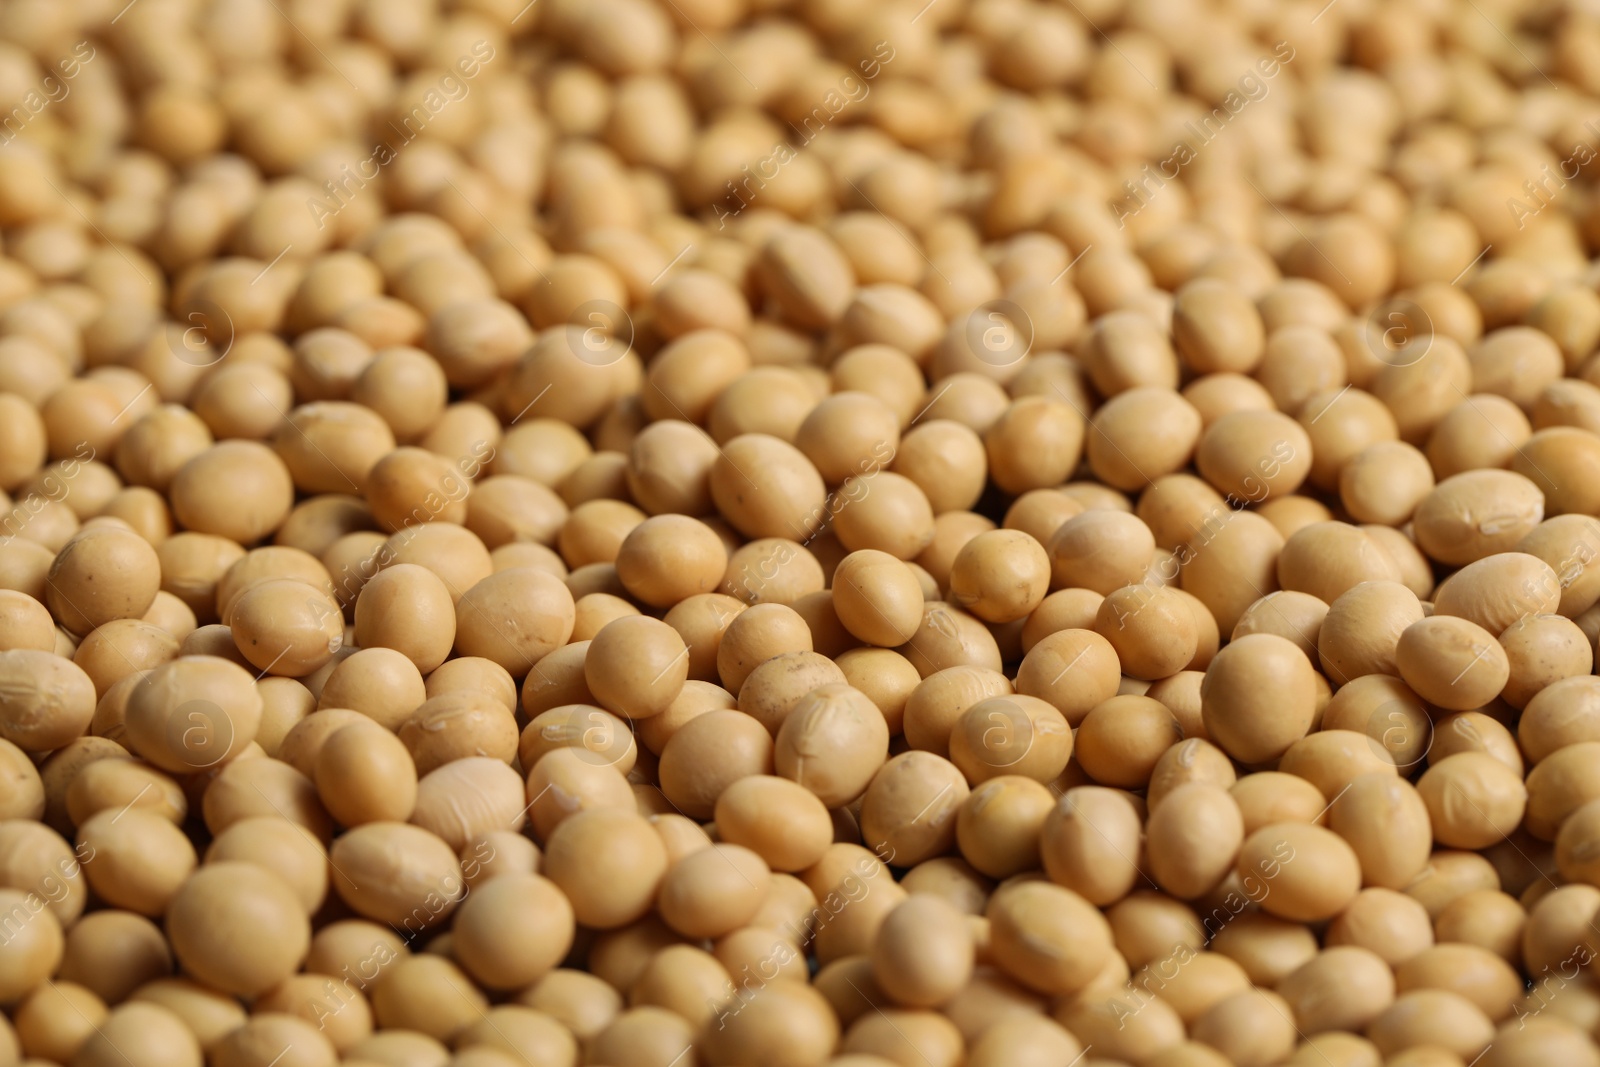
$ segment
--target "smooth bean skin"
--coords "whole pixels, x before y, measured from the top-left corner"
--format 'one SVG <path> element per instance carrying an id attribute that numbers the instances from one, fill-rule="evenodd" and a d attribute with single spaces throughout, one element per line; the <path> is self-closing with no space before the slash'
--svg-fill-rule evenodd
<path id="1" fill-rule="evenodd" d="M 933 1007 L 948 1000 L 965 985 L 971 973 L 973 957 L 971 937 L 960 913 L 951 905 L 936 897 L 918 894 L 908 898 L 887 915 L 874 941 L 872 955 L 873 975 L 879 986 L 902 1004 L 913 1007 Z"/>
<path id="2" fill-rule="evenodd" d="M 1026 985 L 1042 992 L 1064 993 L 1083 988 L 1103 966 L 1111 950 L 1110 928 L 1103 917 L 1080 897 L 1064 888 L 1043 883 L 1022 883 L 992 898 L 988 911 L 991 927 L 991 951 L 1004 970 Z"/>
<path id="3" fill-rule="evenodd" d="M 214 862 L 187 880 L 172 900 L 166 915 L 175 954 L 187 970 L 216 987 L 243 995 L 257 995 L 292 974 L 308 951 L 311 927 L 292 891 L 282 880 L 251 864 Z M 249 954 L 224 952 L 215 939 L 228 930 L 238 939 L 251 941 Z M 257 925 L 251 920 L 270 915 L 270 926 Z"/>
<path id="4" fill-rule="evenodd" d="M 767 776 L 753 776 L 733 782 L 717 799 L 714 815 L 721 838 L 725 841 L 751 848 L 775 871 L 799 871 L 819 860 L 832 840 L 832 824 L 821 801 L 802 786 L 782 778 Z"/>
<path id="5" fill-rule="evenodd" d="M 1442 616 L 1418 621 L 1402 632 L 1396 651 L 1396 663 L 1401 677 L 1423 698 L 1436 705 L 1453 710 L 1466 710 L 1481 706 L 1499 694 L 1509 678 L 1510 666 L 1506 651 L 1487 630 L 1463 619 Z"/>
<path id="6" fill-rule="evenodd" d="M 1098 906 L 1113 904 L 1127 894 L 1139 880 L 1134 858 L 1141 829 L 1139 811 L 1128 795 L 1099 786 L 1081 786 L 1066 792 L 1047 816 L 1041 831 L 1040 850 L 1044 868 L 1051 880 L 1072 890 Z"/>
<path id="7" fill-rule="evenodd" d="M 1202 713 L 1209 733 L 1225 751 L 1246 763 L 1260 762 L 1280 755 L 1309 729 L 1315 709 L 1314 673 L 1305 656 L 1292 642 L 1272 634 L 1251 634 L 1229 644 L 1210 664 L 1202 688 Z M 1268 691 L 1279 695 L 1266 702 L 1263 698 Z"/>
<path id="8" fill-rule="evenodd" d="M 1162 806 L 1153 813 L 1146 829 L 1151 853 L 1152 875 L 1161 887 L 1179 899 L 1194 899 L 1210 891 L 1225 878 L 1244 839 L 1243 819 L 1236 802 L 1225 790 L 1199 781 L 1179 786 L 1164 798 Z"/>
<path id="9" fill-rule="evenodd" d="M 1344 908 L 1360 889 L 1360 866 L 1355 854 L 1345 842 L 1332 832 L 1316 826 L 1288 823 L 1263 828 L 1248 837 L 1242 845 L 1236 867 L 1242 879 L 1256 877 L 1274 882 L 1273 889 L 1262 905 L 1271 914 L 1299 922 L 1312 915 L 1333 916 Z"/>

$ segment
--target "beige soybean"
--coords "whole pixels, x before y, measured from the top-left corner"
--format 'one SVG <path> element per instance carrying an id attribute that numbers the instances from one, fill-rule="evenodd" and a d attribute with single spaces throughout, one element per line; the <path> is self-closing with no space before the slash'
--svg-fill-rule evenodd
<path id="1" fill-rule="evenodd" d="M 833 839 L 833 827 L 826 806 L 808 789 L 787 779 L 768 775 L 756 775 L 739 779 L 728 786 L 717 799 L 713 813 L 720 840 L 752 849 L 774 871 L 800 871 L 819 860 Z"/>
<path id="2" fill-rule="evenodd" d="M 160 930 L 151 920 L 121 910 L 107 910 L 86 916 L 68 931 L 57 977 L 87 987 L 108 1004 L 121 1002 L 143 983 L 168 977 L 174 970 L 173 952 Z M 38 947 L 36 941 L 24 947 L 24 959 Z"/>
<path id="3" fill-rule="evenodd" d="M 48 571 L 45 600 L 53 615 L 73 633 L 84 634 L 113 619 L 138 618 L 150 607 L 159 588 L 160 564 L 154 550 L 144 539 L 126 529 L 106 526 L 86 529 L 63 546 Z"/>
<path id="4" fill-rule="evenodd" d="M 1374 745 L 1368 735 L 1359 732 L 1324 729 L 1317 731 L 1294 743 L 1278 762 L 1278 770 L 1309 780 L 1330 799 L 1340 793 L 1356 778 L 1369 773 L 1393 774 L 1395 768 L 1382 745 Z"/>
<path id="5" fill-rule="evenodd" d="M 1482 470 L 1457 474 L 1440 482 L 1417 506 L 1413 527 L 1419 545 L 1433 560 L 1452 565 L 1465 565 L 1493 554 L 1510 550 L 1543 519 L 1545 512 L 1543 496 L 1536 485 L 1523 476 L 1508 471 Z"/>
<path id="6" fill-rule="evenodd" d="M 1270 633 L 1251 634 L 1232 642 L 1219 653 L 1207 671 L 1201 692 L 1203 721 L 1213 741 L 1235 758 L 1250 764 L 1278 757 L 1309 730 L 1315 710 L 1315 673 L 1301 651 L 1292 642 Z"/>
<path id="7" fill-rule="evenodd" d="M 715 590 L 722 581 L 728 561 L 721 541 L 707 525 L 684 516 L 660 515 L 643 520 L 623 537 L 616 559 L 619 579 L 631 594 L 651 606 L 669 608 L 689 596 Z"/>
<path id="8" fill-rule="evenodd" d="M 1164 704 L 1178 722 L 1185 738 L 1203 739 L 1206 733 L 1202 717 L 1200 689 L 1204 679 L 1204 671 L 1189 669 L 1149 685 L 1143 694 Z"/>
<path id="9" fill-rule="evenodd" d="M 1074 744 L 1076 761 L 1090 778 L 1099 783 L 1126 788 L 1139 788 L 1147 785 L 1162 754 L 1171 746 L 1182 740 L 1180 728 L 1165 705 L 1149 697 L 1130 693 L 1112 697 L 1093 708 L 1079 725 Z"/>
<path id="10" fill-rule="evenodd" d="M 987 456 L 981 438 L 970 428 L 952 419 L 928 419 L 926 413 L 920 412 L 919 422 L 904 433 L 891 466 L 892 470 L 907 477 L 921 488 L 936 516 L 946 511 L 970 509 L 982 495 L 987 473 Z"/>
<path id="11" fill-rule="evenodd" d="M 1151 814 L 1146 830 L 1152 876 L 1161 887 L 1179 899 L 1194 899 L 1210 891 L 1228 874 L 1244 837 L 1244 824 L 1238 805 L 1224 789 L 1206 783 L 1194 782 L 1176 787 Z"/>
<path id="12" fill-rule="evenodd" d="M 584 662 L 585 679 L 598 704 L 629 719 L 643 719 L 662 713 L 677 696 L 687 678 L 688 650 L 678 632 L 664 622 L 643 616 L 624 616 L 607 624 L 593 639 Z"/>
<path id="13" fill-rule="evenodd" d="M 947 585 L 954 558 L 964 544 L 979 533 L 996 528 L 996 523 L 984 516 L 965 511 L 950 511 L 934 517 L 934 538 L 913 562 L 932 579 L 935 592 L 943 585 Z"/>
<path id="14" fill-rule="evenodd" d="M 107 1006 L 91 991 L 74 983 L 53 982 L 39 988 L 16 1008 L 15 1018 L 16 1036 L 14 1040 L 27 1054 L 58 1061 L 69 1060 L 105 1020 L 108 1013 Z"/>
<path id="15" fill-rule="evenodd" d="M 410 935 L 448 917 L 460 900 L 464 889 L 459 861 L 444 842 L 425 830 L 401 823 L 373 822 L 353 829 L 339 837 L 328 854 L 334 872 L 333 885 L 340 898 L 361 916 L 397 926 Z"/>
<path id="16" fill-rule="evenodd" d="M 1406 889 L 1407 895 L 1422 903 L 1433 918 L 1451 902 L 1460 896 L 1479 889 L 1492 888 L 1499 880 L 1498 871 L 1482 856 L 1468 851 L 1436 850 L 1428 868 Z"/>
<path id="17" fill-rule="evenodd" d="M 1434 593 L 1434 611 L 1438 614 L 1450 614 L 1482 626 L 1491 633 L 1501 633 L 1524 616 L 1553 612 L 1560 596 L 1560 580 L 1544 561 L 1525 552 L 1499 552 L 1461 568 L 1438 585 Z"/>
<path id="18" fill-rule="evenodd" d="M 1370 887 L 1363 890 L 1328 928 L 1325 942 L 1330 946 L 1351 945 L 1368 949 L 1391 965 L 1401 962 L 1434 943 L 1434 933 L 1427 908 L 1411 896 L 1397 891 L 1378 887 Z"/>
<path id="19" fill-rule="evenodd" d="M 1317 638 L 1329 608 L 1328 604 L 1309 593 L 1293 591 L 1280 591 L 1267 594 L 1246 610 L 1233 629 L 1231 640 L 1255 633 L 1271 633 L 1294 642 L 1312 661 L 1316 661 Z"/>
<path id="20" fill-rule="evenodd" d="M 1593 605 L 1589 598 L 1597 589 L 1597 563 L 1582 546 L 1596 531 L 1596 520 L 1588 516 L 1565 515 L 1548 519 L 1529 533 L 1517 547 L 1518 552 L 1532 554 L 1553 568 L 1561 568 L 1555 579 L 1560 587 L 1560 599 L 1555 610 L 1569 618 L 1576 617 Z"/>
<path id="21" fill-rule="evenodd" d="M 548 752 L 561 747 L 579 748 L 598 764 L 616 767 L 622 773 L 631 772 L 638 758 L 637 742 L 626 721 L 597 707 L 583 704 L 557 705 L 533 716 L 520 735 L 517 758 L 523 767 L 532 767 Z"/>
<path id="22" fill-rule="evenodd" d="M 584 664 L 590 641 L 572 641 L 542 658 L 522 681 L 520 701 L 511 701 L 508 710 L 514 711 L 518 703 L 529 716 L 537 716 L 552 709 L 576 703 L 592 703 L 593 697 L 584 678 Z M 451 695 L 472 697 L 480 694 L 471 686 L 449 690 Z M 503 667 L 486 660 L 503 675 L 514 692 L 517 687 Z"/>
<path id="23" fill-rule="evenodd" d="M 956 815 L 971 790 L 965 777 L 953 763 L 932 753 L 914 750 L 893 756 L 878 770 L 862 799 L 860 822 L 862 840 L 871 848 L 890 851 L 902 865 L 919 865 L 949 850 L 956 838 Z"/>
<path id="24" fill-rule="evenodd" d="M 1433 747 L 1430 751 L 1436 762 L 1454 754 L 1467 751 L 1480 752 L 1496 758 L 1520 775 L 1525 771 L 1525 763 L 1510 730 L 1492 715 L 1482 711 L 1453 712 L 1440 718 L 1436 728 Z M 1488 706 L 1489 712 L 1500 712 L 1501 706 L 1498 702 Z"/>
<path id="25" fill-rule="evenodd" d="M 258 995 L 295 972 L 309 948 L 310 924 L 292 890 L 280 878 L 253 865 L 230 862 L 209 863 L 185 882 L 172 899 L 167 914 L 167 930 L 175 955 L 187 971 L 214 987 L 241 995 Z"/>
<path id="26" fill-rule="evenodd" d="M 1322 729 L 1361 731 L 1386 751 L 1396 765 L 1404 772 L 1414 769 L 1434 744 L 1434 725 L 1418 696 L 1402 680 L 1386 675 L 1366 675 L 1342 686 L 1323 710 Z"/>
<path id="27" fill-rule="evenodd" d="M 1399 675 L 1396 653 L 1400 636 L 1410 626 L 1424 617 L 1423 609 L 1415 594 L 1399 582 L 1360 582 L 1331 603 L 1317 639 L 1319 664 L 1332 680 L 1346 682 L 1371 674 Z"/>
<path id="28" fill-rule="evenodd" d="M 777 1056 L 788 1056 L 798 1063 L 823 1063 L 839 1041 L 839 1026 L 826 1000 L 806 984 L 792 980 L 779 980 L 768 984 L 765 996 L 753 998 L 723 1029 L 708 1029 L 705 1042 L 708 1059 L 742 1063 L 770 1062 Z"/>
<path id="29" fill-rule="evenodd" d="M 177 824 L 181 824 L 188 811 L 188 804 L 182 789 L 175 780 L 142 762 L 118 759 L 101 759 L 87 765 L 73 775 L 67 788 L 65 801 L 68 815 L 75 825 L 81 825 L 99 811 L 133 805 L 147 809 Z"/>
<path id="30" fill-rule="evenodd" d="M 499 569 L 481 538 L 466 528 L 451 523 L 431 522 L 416 526 L 411 526 L 392 535 L 376 555 L 383 569 L 396 564 L 419 564 L 430 570 L 445 583 L 453 603 L 458 601 L 476 583 Z M 548 564 L 541 562 L 540 566 L 549 569 Z"/>
<path id="31" fill-rule="evenodd" d="M 96 702 L 94 683 L 84 670 L 69 660 L 50 652 L 31 649 L 13 649 L 0 653 L 0 728 L 0 737 L 26 752 L 44 753 L 61 748 L 84 733 L 93 716 Z"/>
<path id="32" fill-rule="evenodd" d="M 685 857 L 668 872 L 661 885 L 657 906 L 662 919 L 674 929 L 690 937 L 716 937 L 738 928 L 748 921 L 760 904 L 766 883 L 767 867 L 757 854 L 741 846 L 719 843 Z"/>
<path id="33" fill-rule="evenodd" d="M 779 775 L 797 782 L 812 792 L 830 809 L 861 796 L 886 758 L 889 739 L 887 724 L 875 705 L 859 691 L 841 683 L 821 686 L 801 699 L 784 720 L 773 743 L 774 768 Z"/>
<path id="34" fill-rule="evenodd" d="M 1053 588 L 1082 587 L 1104 595 L 1140 580 L 1150 565 L 1155 549 L 1154 539 L 1148 528 L 1135 516 L 1118 512 L 1093 510 L 1070 519 L 1059 527 L 1047 546 L 1051 560 Z"/>
<path id="35" fill-rule="evenodd" d="M 1010 622 L 1028 615 L 1045 597 L 1051 577 L 1050 559 L 1038 541 L 1022 531 L 996 530 L 980 534 L 963 546 L 957 555 L 950 576 L 951 602 L 991 623 Z"/>
<path id="36" fill-rule="evenodd" d="M 129 694 L 126 716 L 127 739 L 139 754 L 166 772 L 189 773 L 214 767 L 239 754 L 252 742 L 260 722 L 263 703 L 249 673 L 232 662 L 209 656 L 182 656 L 150 671 Z"/>
<path id="37" fill-rule="evenodd" d="M 947 1001 L 965 985 L 974 963 L 971 937 L 960 913 L 950 904 L 933 895 L 917 894 L 906 899 L 887 915 L 875 938 L 871 955 L 873 975 L 880 987 L 900 1004 L 910 1007 L 934 1007 Z"/>
<path id="38" fill-rule="evenodd" d="M 1514 830 L 1521 821 L 1529 794 L 1518 773 L 1490 755 L 1476 752 L 1463 752 L 1434 761 L 1416 786 L 1428 808 L 1436 841 L 1451 847 L 1483 848 L 1495 843 Z"/>
<path id="39" fill-rule="evenodd" d="M 1019 398 L 1001 415 L 985 437 L 990 476 L 1003 491 L 1014 494 L 1059 484 L 1072 474 L 1081 456 L 1085 434 L 1085 420 L 1078 410 L 1054 396 L 1033 396 Z"/>
<path id="40" fill-rule="evenodd" d="M 1130 1025 L 1120 1026 L 1116 1021 L 1143 995 L 1092 989 L 1058 1011 L 1056 1017 L 1076 1035 L 1113 1055 L 1146 1058 L 1154 1050 L 1171 1048 L 1181 1042 L 1185 1028 L 1174 1010 L 1160 998 L 1151 998 Z"/>
<path id="41" fill-rule="evenodd" d="M 318 749 L 313 777 L 324 805 L 339 824 L 350 827 L 370 822 L 403 822 L 410 817 L 417 800 L 416 769 L 407 748 L 394 733 L 375 723 L 370 726 L 352 725 L 335 730 Z"/>
<path id="42" fill-rule="evenodd" d="M 442 664 L 449 654 L 456 635 L 456 614 L 448 587 L 431 571 L 412 563 L 400 563 L 383 570 L 362 586 L 355 610 L 355 634 L 357 643 L 363 648 L 389 648 L 404 654 L 422 674 L 429 673 Z"/>
<path id="43" fill-rule="evenodd" d="M 1242 411 L 1226 415 L 1212 423 L 1201 437 L 1194 456 L 1198 471 L 1225 497 L 1240 503 L 1262 503 L 1270 497 L 1291 493 L 1300 486 L 1310 472 L 1312 442 L 1296 421 L 1276 412 Z"/>
<path id="44" fill-rule="evenodd" d="M 1092 630 L 1071 628 L 1052 633 L 1038 641 L 1022 660 L 1016 679 L 1016 686 L 1019 693 L 1044 699 L 1056 707 L 1072 726 L 1079 725 L 1091 709 L 1117 694 L 1121 677 L 1120 664 L 1115 650 L 1107 640 Z"/>
<path id="45" fill-rule="evenodd" d="M 1021 636 L 1022 649 L 1025 654 L 1048 635 L 1066 629 L 1090 630 L 1103 597 L 1089 589 L 1066 589 L 1049 594 L 1025 620 Z"/>
<path id="46" fill-rule="evenodd" d="M 740 612 L 726 625 L 716 655 L 717 670 L 722 684 L 735 695 L 756 666 L 775 655 L 791 651 L 812 651 L 813 645 L 809 627 L 801 616 L 790 607 L 778 604 L 759 604 Z"/>
<path id="47" fill-rule="evenodd" d="M 710 493 L 719 510 L 737 530 L 749 537 L 778 536 L 804 539 L 816 530 L 824 514 L 825 490 L 823 478 L 804 452 L 776 438 L 761 434 L 745 434 L 724 443 L 711 470 Z M 892 455 L 892 449 L 880 462 Z"/>
<path id="48" fill-rule="evenodd" d="M 690 719 L 672 734 L 660 754 L 659 781 L 663 793 L 675 806 L 692 818 L 711 818 L 717 798 L 733 782 L 747 776 L 773 773 L 774 764 L 774 743 L 772 735 L 756 719 L 735 710 L 708 709 Z"/>
<path id="49" fill-rule="evenodd" d="M 1445 907 L 1438 916 L 1436 930 L 1439 940 L 1476 945 L 1494 952 L 1514 967 L 1520 965 L 1522 958 L 1521 942 L 1528 916 L 1526 911 L 1516 898 L 1497 890 L 1476 890 L 1462 895 Z"/>
<path id="50" fill-rule="evenodd" d="M 1534 615 L 1518 620 L 1500 634 L 1499 642 L 1506 651 L 1509 663 L 1509 678 L 1501 693 L 1502 698 L 1513 707 L 1521 708 L 1548 686 L 1565 679 L 1590 675 L 1593 668 L 1593 650 L 1587 637 L 1575 623 L 1558 615 Z"/>
<path id="51" fill-rule="evenodd" d="M 1600 734 L 1591 736 L 1593 726 L 1600 726 L 1595 720 L 1596 700 L 1600 698 L 1600 680 L 1586 676 L 1554 682 L 1529 700 L 1518 723 L 1516 732 L 1519 745 L 1531 763 L 1537 764 L 1547 756 L 1568 745 L 1583 741 L 1600 740 Z"/>
<path id="52" fill-rule="evenodd" d="M 629 991 L 629 1001 L 635 1006 L 664 1008 L 697 1025 L 704 1025 L 720 1016 L 722 1007 L 730 998 L 733 986 L 728 969 L 711 952 L 686 944 L 669 945 L 653 957 Z M 797 955 L 791 948 L 788 954 Z"/>
<path id="53" fill-rule="evenodd" d="M 1393 558 L 1369 535 L 1359 527 L 1339 522 L 1316 522 L 1303 527 L 1288 537 L 1277 561 L 1278 580 L 1284 589 L 1308 593 L 1330 604 L 1348 590 L 1365 581 L 1398 581 L 1402 575 Z"/>
<path id="54" fill-rule="evenodd" d="M 359 712 L 341 708 L 330 708 L 313 712 L 303 717 L 287 732 L 280 745 L 278 758 L 309 778 L 314 773 L 315 761 L 318 752 L 329 736 L 343 726 L 354 724 L 366 724 L 369 720 Z"/>
<path id="55" fill-rule="evenodd" d="M 1261 899 L 1262 908 L 1274 916 L 1299 922 L 1318 921 L 1336 916 L 1356 895 L 1361 886 L 1360 864 L 1353 850 L 1332 831 L 1304 824 L 1286 823 L 1265 827 L 1251 834 L 1242 844 L 1236 866 L 1241 878 L 1256 877 L 1267 883 L 1271 890 Z"/>
<path id="56" fill-rule="evenodd" d="M 1112 950 L 1110 926 L 1097 910 L 1068 889 L 1046 883 L 1022 883 L 994 895 L 986 912 L 991 924 L 990 953 L 1003 970 L 1028 987 L 1053 995 L 1068 995 L 1086 986 L 1105 964 Z"/>
<path id="57" fill-rule="evenodd" d="M 1199 650 L 1200 642 L 1197 611 L 1205 611 L 1204 605 L 1193 609 L 1181 591 L 1161 586 L 1140 584 L 1125 586 L 1108 594 L 1097 609 L 1093 628 L 1111 644 L 1126 675 L 1145 680 L 1156 680 L 1170 676 L 1190 665 Z"/>
<path id="58" fill-rule="evenodd" d="M 1043 867 L 1051 880 L 1077 893 L 1095 905 L 1105 907 L 1123 898 L 1139 881 L 1137 862 L 1141 833 L 1140 812 L 1130 795 L 1100 786 L 1079 786 L 1065 792 L 1048 814 L 1041 831 L 1040 848 Z"/>
<path id="59" fill-rule="evenodd" d="M 1418 449 L 1404 442 L 1376 442 L 1352 457 L 1341 468 L 1339 478 L 1340 501 L 1357 522 L 1399 526 L 1409 519 L 1419 503 L 1434 487 L 1434 475 L 1427 458 Z"/>
<path id="60" fill-rule="evenodd" d="M 187 461 L 174 477 L 171 488 L 171 501 L 176 519 L 190 530 L 229 538 L 241 544 L 252 544 L 274 530 L 286 518 L 292 504 L 293 486 L 287 467 L 266 446 L 246 441 L 223 441 Z"/>
<path id="61" fill-rule="evenodd" d="M 474 692 L 457 692 L 442 695 L 424 702 L 398 730 L 398 735 L 410 752 L 419 774 L 426 775 L 440 766 L 458 759 L 476 756 L 491 756 L 509 763 L 516 753 L 518 737 L 514 717 L 494 697 Z"/>
<path id="62" fill-rule="evenodd" d="M 297 580 L 285 578 L 259 582 L 242 592 L 232 606 L 230 625 L 239 651 L 258 671 L 291 677 L 305 677 L 329 662 L 344 644 L 344 619 L 332 597 Z"/>
<path id="63" fill-rule="evenodd" d="M 717 659 L 724 633 L 733 620 L 747 605 L 734 597 L 720 593 L 705 593 L 692 596 L 678 603 L 663 616 L 663 620 L 679 632 L 689 650 L 689 681 L 710 682 L 718 680 Z"/>
<path id="64" fill-rule="evenodd" d="M 1244 611 L 1259 598 L 1273 591 L 1277 584 L 1276 559 L 1284 544 L 1284 537 L 1266 518 L 1248 511 L 1235 511 L 1212 518 L 1192 540 L 1183 560 L 1181 583 L 1184 589 L 1199 599 L 1210 611 L 1221 631 L 1230 632 Z"/>
<path id="65" fill-rule="evenodd" d="M 1172 324 L 1174 345 L 1186 364 L 1199 374 L 1222 371 L 1249 372 L 1261 357 L 1264 338 L 1260 314 L 1249 299 L 1235 287 L 1215 279 L 1202 279 L 1190 283 L 1177 292 Z"/>
<path id="66" fill-rule="evenodd" d="M 860 640 L 883 647 L 897 647 L 913 636 L 921 622 L 923 597 L 914 575 L 903 562 L 885 552 L 867 549 L 847 555 L 834 571 L 832 582 L 835 609 L 846 629 Z"/>
<path id="67" fill-rule="evenodd" d="M 1140 490 L 1154 480 L 1180 470 L 1189 460 L 1201 435 L 1202 425 L 1199 412 L 1179 394 L 1161 388 L 1134 388 L 1112 397 L 1094 413 L 1086 441 L 1086 458 L 1096 477 L 1108 485 L 1126 491 Z"/>
<path id="68" fill-rule="evenodd" d="M 271 759 L 244 758 L 231 761 L 216 774 L 200 800 L 206 827 L 217 834 L 243 819 L 275 815 L 300 825 L 325 842 L 332 836 L 332 821 L 318 799 L 313 782 L 290 765 Z"/>
<path id="69" fill-rule="evenodd" d="M 467 590 L 456 604 L 455 648 L 459 654 L 491 659 L 517 678 L 527 673 L 539 659 L 567 641 L 575 622 L 574 596 L 561 581 L 543 570 L 521 567 L 492 574 Z"/>
<path id="70" fill-rule="evenodd" d="M 1327 825 L 1350 845 L 1355 853 L 1366 885 L 1398 890 L 1407 887 L 1426 867 L 1437 831 L 1426 798 L 1405 779 L 1380 771 L 1354 777 L 1327 810 Z"/>
<path id="71" fill-rule="evenodd" d="M 179 1067 L 199 1067 L 204 1062 L 199 1044 L 180 1017 L 168 1009 L 150 1003 L 134 1003 L 120 1006 L 108 1015 L 100 1026 L 84 1041 L 72 1061 L 87 1067 L 101 1067 L 116 1063 L 132 1064 L 136 1067 L 151 1067 L 159 1063 L 169 1063 Z"/>
<path id="72" fill-rule="evenodd" d="M 574 623 L 569 642 L 587 644 L 608 624 L 620 618 L 641 615 L 639 609 L 622 597 L 608 592 L 583 590 L 615 587 L 607 580 L 611 574 L 603 575 L 597 572 L 592 576 L 600 580 L 592 584 L 582 580 L 575 586 Z M 610 564 L 598 564 L 594 566 L 610 570 Z"/>
<path id="73" fill-rule="evenodd" d="M 1073 753 L 1073 735 L 1063 715 L 1045 700 L 1018 694 L 992 697 L 979 701 L 961 713 L 950 733 L 949 748 L 950 759 L 970 783 L 975 785 L 1002 774 L 1019 775 L 1043 782 L 1053 781 L 1066 766 Z"/>
<path id="74" fill-rule="evenodd" d="M 850 475 L 829 503 L 834 519 L 834 532 L 847 550 L 878 549 L 905 561 L 915 559 L 934 542 L 937 531 L 934 514 L 922 490 L 907 477 L 885 470 L 873 470 L 861 475 Z"/>
<path id="75" fill-rule="evenodd" d="M 515 710 L 518 700 L 516 685 L 504 669 L 491 661 L 478 657 L 459 657 L 446 662 L 425 677 L 425 692 L 428 699 L 450 692 L 466 689 L 479 689 L 497 696 L 509 710 Z"/>
<path id="76" fill-rule="evenodd" d="M 1293 1048 L 1297 1034 L 1290 1007 L 1283 996 L 1264 990 L 1252 989 L 1233 994 L 1215 1005 L 1196 1021 L 1192 1029 L 1194 1041 L 1219 1050 L 1233 1064 L 1266 1064 L 1281 1061 Z"/>
<path id="77" fill-rule="evenodd" d="M 1040 861 L 1040 834 L 1053 805 L 1053 794 L 1046 787 L 1031 779 L 1015 775 L 1002 775 L 981 784 L 969 794 L 957 813 L 956 838 L 962 856 L 977 870 L 993 878 L 1004 878 L 1037 867 Z"/>
<path id="78" fill-rule="evenodd" d="M 1521 981 L 1514 969 L 1492 952 L 1475 945 L 1456 943 L 1441 943 L 1424 950 L 1398 966 L 1395 971 L 1397 989 L 1403 994 L 1418 989 L 1444 989 L 1463 996 L 1492 1018 L 1499 1019 L 1510 1013 L 1510 1004 L 1522 994 Z"/>
<path id="79" fill-rule="evenodd" d="M 422 675 L 411 660 L 395 649 L 375 647 L 360 650 L 338 663 L 325 682 L 318 700 L 319 707 L 348 708 L 359 711 L 391 730 L 398 728 L 429 696 Z"/>
<path id="80" fill-rule="evenodd" d="M 112 905 L 149 916 L 161 916 L 198 862 L 192 844 L 169 819 L 141 808 L 97 813 L 78 827 L 77 844 L 94 861 L 85 868 L 92 888 L 101 899 Z"/>
<path id="81" fill-rule="evenodd" d="M 1467 710 L 1483 706 L 1500 693 L 1508 680 L 1510 667 L 1506 651 L 1489 631 L 1464 619 L 1448 616 L 1434 616 L 1411 624 L 1401 633 L 1395 655 L 1399 674 L 1417 694 L 1434 705 L 1451 710 Z"/>
<path id="82" fill-rule="evenodd" d="M 562 891 L 571 904 L 576 921 L 590 928 L 609 929 L 632 923 L 647 914 L 669 865 L 666 849 L 653 827 L 642 817 L 623 812 L 599 809 L 579 813 L 563 821 L 549 837 L 539 871 Z"/>
<path id="83" fill-rule="evenodd" d="M 381 1029 L 393 1028 L 403 1021 L 408 1027 L 439 1040 L 449 1038 L 478 1018 L 488 1009 L 487 1001 L 460 966 L 436 954 L 422 953 L 404 959 L 394 966 L 373 989 L 371 999 L 376 1022 Z"/>

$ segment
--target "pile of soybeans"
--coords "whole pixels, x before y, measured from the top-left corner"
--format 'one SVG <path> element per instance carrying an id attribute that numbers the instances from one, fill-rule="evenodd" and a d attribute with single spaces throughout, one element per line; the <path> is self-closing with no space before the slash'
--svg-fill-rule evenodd
<path id="1" fill-rule="evenodd" d="M 1600 7 L 1565 0 L 0 0 L 0 1067 L 1600 1067 L 1600 255 Z"/>

